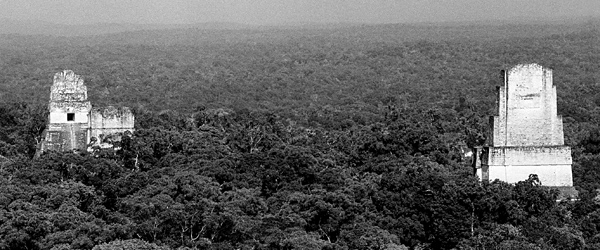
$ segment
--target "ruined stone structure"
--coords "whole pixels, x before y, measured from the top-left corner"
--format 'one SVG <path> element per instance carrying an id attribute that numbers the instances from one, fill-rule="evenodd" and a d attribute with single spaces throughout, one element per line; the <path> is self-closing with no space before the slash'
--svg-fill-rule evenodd
<path id="1" fill-rule="evenodd" d="M 553 84 L 552 71 L 537 64 L 516 65 L 508 71 L 502 71 L 503 86 L 498 88 L 497 116 L 490 117 L 490 133 L 485 147 L 476 148 L 474 166 L 477 174 L 483 182 L 497 179 L 511 183 L 526 180 L 530 174 L 536 174 L 543 186 L 569 187 L 573 186 L 571 165 L 572 160 L 570 147 L 564 145 L 562 117 L 557 114 L 556 88 Z"/>
<path id="2" fill-rule="evenodd" d="M 43 134 L 44 139 L 41 143 L 40 148 L 40 152 L 48 150 L 64 151 L 67 150 L 87 150 L 92 146 L 96 145 L 101 146 L 106 146 L 107 140 L 120 140 L 120 135 L 128 131 L 132 132 L 134 128 L 134 117 L 131 111 L 127 108 L 122 108 L 118 109 L 111 107 L 104 109 L 92 108 L 91 103 L 87 99 L 87 89 L 82 78 L 69 70 L 55 74 L 50 96 L 48 125 Z"/>

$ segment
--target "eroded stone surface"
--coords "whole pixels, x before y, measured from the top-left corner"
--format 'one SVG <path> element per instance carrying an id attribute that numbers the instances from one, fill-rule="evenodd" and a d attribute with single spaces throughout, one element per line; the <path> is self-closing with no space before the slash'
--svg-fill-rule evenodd
<path id="1" fill-rule="evenodd" d="M 570 147 L 564 145 L 564 139 L 562 117 L 557 114 L 556 89 L 552 80 L 552 71 L 537 64 L 522 64 L 503 72 L 503 85 L 498 88 L 498 115 L 491 117 L 490 122 L 491 130 L 486 147 L 481 147 L 476 150 L 474 165 L 479 176 L 483 181 L 491 181 L 497 179 L 511 183 L 515 183 L 527 179 L 530 174 L 536 174 L 543 185 L 548 186 L 572 186 L 572 173 L 571 168 L 572 160 Z"/>
<path id="2" fill-rule="evenodd" d="M 536 64 L 528 64 L 515 66 L 504 74 L 504 85 L 498 89 L 498 116 L 493 117 L 493 134 L 490 138 L 492 146 L 529 146 L 564 145 L 562 122 L 562 117 L 557 115 L 556 98 L 556 89 L 552 81 L 552 71 Z"/>
<path id="3" fill-rule="evenodd" d="M 128 108 L 123 108 L 117 109 L 113 107 L 109 107 L 105 109 L 92 109 L 92 105 L 87 99 L 87 89 L 82 78 L 69 69 L 55 74 L 53 84 L 51 88 L 49 107 L 49 122 L 44 134 L 44 139 L 40 146 L 40 152 L 48 150 L 64 151 L 65 150 L 85 150 L 93 145 L 105 142 L 96 138 L 111 138 L 111 143 L 115 140 L 120 140 L 120 134 L 129 131 L 133 131 L 134 125 L 134 116 Z"/>
<path id="4" fill-rule="evenodd" d="M 134 125 L 134 115 L 128 107 L 116 108 L 110 106 L 103 109 L 96 109 L 94 108 L 90 114 L 90 123 L 93 129 L 91 131 L 91 137 L 96 139 L 96 144 L 100 145 L 103 143 L 111 143 L 108 141 L 120 140 L 120 135 L 128 131 L 133 131 Z"/>

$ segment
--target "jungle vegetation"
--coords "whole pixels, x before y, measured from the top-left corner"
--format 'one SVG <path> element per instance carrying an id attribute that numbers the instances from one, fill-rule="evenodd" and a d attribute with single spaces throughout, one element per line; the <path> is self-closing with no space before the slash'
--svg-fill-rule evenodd
<path id="1" fill-rule="evenodd" d="M 596 22 L 561 24 L 483 24 L 362 25 L 327 28 L 275 28 L 220 30 L 189 29 L 138 31 L 90 36 L 0 35 L 0 249 L 415 249 L 600 249 L 600 204 L 597 199 L 600 177 L 600 38 Z M 465 149 L 484 144 L 489 116 L 495 114 L 495 86 L 500 85 L 500 70 L 531 61 L 552 69 L 558 94 L 558 113 L 564 117 L 565 141 L 573 150 L 574 183 L 579 193 L 579 200 L 556 202 L 558 191 L 541 186 L 534 176 L 513 185 L 497 181 L 482 184 L 473 174 Z M 84 77 L 94 106 L 112 105 L 132 107 L 136 116 L 136 130 L 131 138 L 125 137 L 117 151 L 98 149 L 94 152 L 47 152 L 35 158 L 36 145 L 46 124 L 48 96 L 53 74 L 67 68 Z"/>

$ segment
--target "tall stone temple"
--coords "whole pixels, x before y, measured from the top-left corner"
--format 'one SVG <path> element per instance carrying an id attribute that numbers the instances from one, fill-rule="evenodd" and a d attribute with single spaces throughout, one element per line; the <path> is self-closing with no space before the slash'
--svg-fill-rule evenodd
<path id="1" fill-rule="evenodd" d="M 490 117 L 490 133 L 485 147 L 476 148 L 475 153 L 474 165 L 476 173 L 482 181 L 491 181 L 497 179 L 510 183 L 514 183 L 528 179 L 530 174 L 536 174 L 543 186 L 566 187 L 573 189 L 571 148 L 564 145 L 564 141 L 562 117 L 557 114 L 557 99 L 556 88 L 553 84 L 552 71 L 537 64 L 522 64 L 514 67 L 507 71 L 502 71 L 503 86 L 498 87 L 497 116 Z"/>
<path id="2" fill-rule="evenodd" d="M 51 88 L 49 107 L 49 117 L 47 127 L 43 133 L 43 141 L 40 143 L 39 152 L 50 150 L 60 151 L 75 150 L 89 150 L 92 146 L 110 147 L 114 141 L 119 141 L 122 135 L 134 131 L 134 117 L 130 109 L 109 107 L 103 109 L 93 108 L 91 104 L 88 100 L 87 89 L 82 78 L 69 69 L 55 74 L 53 84 Z"/>

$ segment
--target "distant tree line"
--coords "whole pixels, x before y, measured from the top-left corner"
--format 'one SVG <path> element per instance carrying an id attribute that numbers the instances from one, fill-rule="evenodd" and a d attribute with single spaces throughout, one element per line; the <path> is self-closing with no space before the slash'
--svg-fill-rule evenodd
<path id="1" fill-rule="evenodd" d="M 0 69 L 0 172 L 0 249 L 424 249 L 600 249 L 600 206 L 596 198 L 599 186 L 600 148 L 598 94 L 600 34 L 594 30 L 492 39 L 481 29 L 474 38 L 389 39 L 384 35 L 398 27 L 381 27 L 371 31 L 344 29 L 319 33 L 284 31 L 272 32 L 274 38 L 262 36 L 260 32 L 225 31 L 216 38 L 233 38 L 227 42 L 204 40 L 202 31 L 194 31 L 176 38 L 180 44 L 168 44 L 169 38 L 152 33 L 127 33 L 94 39 L 79 38 L 0 36 Z M 559 113 L 563 115 L 567 144 L 573 148 L 574 180 L 580 200 L 556 202 L 558 191 L 541 186 L 535 175 L 514 185 L 501 182 L 481 183 L 473 174 L 464 150 L 484 143 L 488 116 L 494 114 L 494 85 L 498 85 L 500 69 L 522 62 L 534 62 L 553 68 L 559 97 Z M 133 107 L 136 117 L 136 132 L 118 143 L 118 150 L 96 148 L 94 152 L 48 152 L 34 158 L 37 143 L 46 124 L 50 75 L 66 67 L 85 77 L 94 105 L 118 104 Z M 469 27 L 458 27 L 468 35 Z"/>

